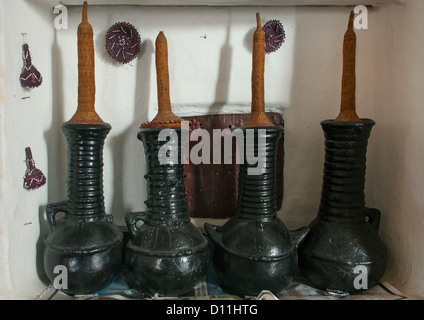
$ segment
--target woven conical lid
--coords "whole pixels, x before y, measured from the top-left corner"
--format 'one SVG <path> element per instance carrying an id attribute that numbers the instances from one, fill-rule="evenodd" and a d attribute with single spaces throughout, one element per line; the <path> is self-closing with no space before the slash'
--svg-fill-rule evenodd
<path id="1" fill-rule="evenodd" d="M 155 44 L 156 47 L 155 58 L 157 77 L 158 112 L 152 121 L 141 124 L 140 128 L 156 127 L 163 126 L 180 126 L 182 119 L 173 113 L 171 106 L 169 86 L 168 56 L 168 51 L 167 40 L 162 30 L 157 37 Z"/>
<path id="2" fill-rule="evenodd" d="M 260 14 L 256 13 L 257 24 L 257 28 L 254 33 L 253 39 L 252 62 L 252 77 L 251 81 L 252 91 L 251 114 L 247 121 L 244 123 L 243 127 L 269 126 L 273 126 L 272 122 L 269 119 L 265 111 L 264 88 L 264 77 L 265 55 L 265 35 L 261 25 Z"/>
<path id="3" fill-rule="evenodd" d="M 95 63 L 94 54 L 93 31 L 92 27 L 89 23 L 87 17 L 87 2 L 85 1 L 83 6 L 82 21 L 78 27 L 77 35 L 78 41 L 78 105 L 76 113 L 73 116 L 67 123 L 82 124 L 104 124 L 104 122 L 96 112 L 95 109 Z"/>
<path id="4" fill-rule="evenodd" d="M 356 99 L 355 95 L 356 91 L 356 75 L 355 71 L 356 63 L 356 35 L 353 28 L 354 18 L 354 12 L 351 11 L 347 30 L 344 37 L 343 50 L 343 67 L 342 84 L 341 101 L 340 112 L 335 121 L 360 121 L 360 119 L 356 112 Z"/>

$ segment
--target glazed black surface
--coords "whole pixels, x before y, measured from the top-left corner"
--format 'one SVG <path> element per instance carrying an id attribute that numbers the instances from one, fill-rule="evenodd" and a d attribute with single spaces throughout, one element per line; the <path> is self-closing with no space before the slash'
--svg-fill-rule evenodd
<path id="1" fill-rule="evenodd" d="M 307 232 L 307 227 L 293 232 L 288 230 L 284 224 L 277 216 L 276 207 L 275 178 L 276 160 L 276 145 L 283 131 L 282 126 L 272 127 L 243 128 L 244 133 L 244 163 L 240 164 L 239 183 L 239 197 L 236 215 L 221 227 L 205 223 L 205 229 L 217 247 L 214 256 L 214 266 L 226 289 L 241 296 L 256 296 L 263 290 L 270 290 L 277 294 L 291 282 L 297 272 L 297 247 Z M 248 168 L 254 168 L 258 164 L 249 164 L 247 160 L 247 150 L 254 150 L 256 155 L 261 154 L 266 157 L 262 173 L 257 175 L 248 174 Z M 254 140 L 247 138 L 246 130 L 254 130 Z M 266 140 L 264 144 L 258 143 L 259 136 Z"/>
<path id="2" fill-rule="evenodd" d="M 299 249 L 299 266 L 304 276 L 312 282 L 314 286 L 327 290 L 349 292 L 362 291 L 354 286 L 355 277 L 361 276 L 356 266 L 365 266 L 367 271 L 367 283 L 368 287 L 375 285 L 384 273 L 386 262 L 386 247 L 379 237 L 378 232 L 380 217 L 380 210 L 366 208 L 364 191 L 365 183 L 367 145 L 371 130 L 375 122 L 369 118 L 352 122 L 328 120 L 320 122 L 325 134 L 325 157 L 323 183 L 318 217 L 311 224 L 311 230 Z"/>
<path id="3" fill-rule="evenodd" d="M 99 124 L 93 125 L 62 123 L 62 129 L 67 140 L 68 154 L 67 199 L 61 202 L 47 205 L 47 218 L 51 230 L 45 242 L 44 267 L 49 278 L 52 282 L 58 274 L 53 271 L 58 264 L 66 267 L 68 272 L 68 288 L 61 289 L 68 294 L 87 294 L 94 293 L 104 288 L 112 282 L 121 273 L 122 253 L 122 234 L 114 223 L 111 215 L 106 215 L 104 206 L 103 183 L 103 151 L 104 141 L 111 128 L 110 124 Z M 64 218 L 56 219 L 57 212 L 65 212 Z"/>
<path id="4" fill-rule="evenodd" d="M 137 136 L 143 143 L 145 151 L 147 171 L 145 177 L 147 181 L 147 212 L 127 213 L 126 222 L 132 236 L 126 248 L 126 276 L 129 286 L 152 294 L 156 293 L 167 296 L 178 296 L 191 290 L 206 274 L 208 263 L 208 243 L 202 233 L 191 223 L 188 210 L 183 175 L 183 165 L 181 161 L 181 128 L 177 127 L 169 128 L 175 132 L 178 137 L 178 143 L 168 148 L 170 152 L 174 152 L 178 156 L 175 161 L 168 163 L 160 163 L 158 155 L 159 149 L 167 142 L 159 140 L 159 133 L 167 127 L 142 129 Z M 136 226 L 139 221 L 144 223 L 140 226 Z"/>

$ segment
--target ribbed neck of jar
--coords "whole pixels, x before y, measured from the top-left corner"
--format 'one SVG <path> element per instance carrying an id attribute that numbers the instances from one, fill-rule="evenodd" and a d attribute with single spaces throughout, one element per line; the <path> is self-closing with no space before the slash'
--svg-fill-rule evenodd
<path id="1" fill-rule="evenodd" d="M 273 220 L 276 216 L 276 171 L 277 143 L 283 131 L 282 126 L 267 126 L 265 127 L 243 128 L 244 138 L 243 152 L 244 156 L 244 163 L 240 164 L 239 175 L 239 195 L 237 207 L 237 216 L 240 218 L 266 220 Z"/>
<path id="2" fill-rule="evenodd" d="M 147 206 L 147 220 L 166 224 L 190 221 L 186 197 L 183 173 L 183 165 L 181 162 L 181 127 L 154 127 L 152 128 L 141 129 L 136 137 L 143 142 L 146 159 L 146 173 L 145 177 L 147 181 L 147 199 L 145 202 Z M 164 137 L 169 136 L 168 140 L 160 137 L 161 132 Z"/>
<path id="3" fill-rule="evenodd" d="M 360 121 L 338 121 L 328 120 L 321 122 L 325 135 L 325 157 L 323 182 L 319 212 L 319 216 L 329 219 L 350 220 L 364 221 L 365 196 L 364 192 L 366 167 L 366 156 L 368 141 L 370 135 L 371 129 L 375 122 L 369 119 L 363 119 Z"/>
<path id="4" fill-rule="evenodd" d="M 111 128 L 110 124 L 79 124 L 63 123 L 61 127 L 67 140 L 68 151 L 67 155 L 68 159 L 67 186 L 67 203 L 69 207 L 69 213 L 72 215 L 85 216 L 101 216 L 105 215 L 103 187 L 103 148 L 105 139 Z"/>

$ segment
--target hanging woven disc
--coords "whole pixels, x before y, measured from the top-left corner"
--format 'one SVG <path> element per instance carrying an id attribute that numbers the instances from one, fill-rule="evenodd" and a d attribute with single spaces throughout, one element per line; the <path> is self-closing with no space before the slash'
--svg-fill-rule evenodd
<path id="1" fill-rule="evenodd" d="M 125 22 L 119 22 L 110 27 L 106 33 L 105 38 L 106 42 L 105 46 L 108 53 L 113 59 L 121 63 L 125 64 L 129 62 L 135 58 L 140 51 L 141 47 L 141 43 L 140 36 L 138 32 L 132 24 Z"/>
<path id="2" fill-rule="evenodd" d="M 40 86 L 42 82 L 42 77 L 40 73 L 34 65 L 32 64 L 31 57 L 28 44 L 25 43 L 22 48 L 23 52 L 24 66 L 21 73 L 20 78 L 21 85 L 26 88 L 34 88 Z"/>
<path id="3" fill-rule="evenodd" d="M 285 40 L 285 31 L 283 26 L 280 21 L 276 20 L 270 20 L 265 23 L 262 29 L 265 33 L 265 49 L 266 53 L 269 53 L 277 51 Z"/>
<path id="4" fill-rule="evenodd" d="M 30 147 L 25 148 L 26 155 L 26 159 L 27 169 L 24 178 L 24 188 L 27 190 L 34 190 L 42 186 L 46 183 L 46 178 L 42 171 L 36 168 L 35 165 L 35 161 L 33 160 L 32 153 Z"/>

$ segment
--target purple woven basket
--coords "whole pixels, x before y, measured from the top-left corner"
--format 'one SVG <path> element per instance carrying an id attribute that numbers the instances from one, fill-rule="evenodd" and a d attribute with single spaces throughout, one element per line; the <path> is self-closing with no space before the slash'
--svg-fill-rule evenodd
<path id="1" fill-rule="evenodd" d="M 20 80 L 22 87 L 29 88 L 31 89 L 40 86 L 42 82 L 42 77 L 40 73 L 37 69 L 32 63 L 31 56 L 28 44 L 25 43 L 22 47 L 23 52 L 24 66 L 21 73 L 20 78 Z"/>
<path id="2" fill-rule="evenodd" d="M 270 20 L 265 23 L 262 29 L 264 31 L 265 35 L 265 43 L 266 47 L 265 49 L 266 53 L 269 53 L 277 51 L 285 40 L 286 34 L 285 36 L 285 31 L 283 25 L 277 20 Z"/>
<path id="3" fill-rule="evenodd" d="M 137 56 L 140 51 L 141 45 L 140 36 L 138 32 L 132 24 L 125 22 L 119 22 L 110 27 L 106 33 L 105 39 L 106 41 L 106 49 L 111 58 L 112 58 L 120 63 L 125 64 L 133 60 Z"/>
<path id="4" fill-rule="evenodd" d="M 25 149 L 27 169 L 24 178 L 24 188 L 27 190 L 33 190 L 37 189 L 42 186 L 46 183 L 46 178 L 42 171 L 35 167 L 35 162 L 32 155 L 31 149 L 32 148 L 29 147 L 25 148 Z"/>

